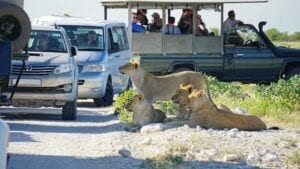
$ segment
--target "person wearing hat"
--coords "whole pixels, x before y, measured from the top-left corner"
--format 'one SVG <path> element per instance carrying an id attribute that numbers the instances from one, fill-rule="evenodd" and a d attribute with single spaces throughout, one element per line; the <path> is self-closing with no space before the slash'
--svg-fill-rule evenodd
<path id="1" fill-rule="evenodd" d="M 152 32 L 160 32 L 162 27 L 162 19 L 161 19 L 159 14 L 156 12 L 155 12 L 151 15 L 153 19 L 151 24 L 150 25 L 149 31 Z"/>

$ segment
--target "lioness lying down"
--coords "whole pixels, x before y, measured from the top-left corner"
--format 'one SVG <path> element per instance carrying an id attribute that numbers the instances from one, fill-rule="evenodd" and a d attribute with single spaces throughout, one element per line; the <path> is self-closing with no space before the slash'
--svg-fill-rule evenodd
<path id="1" fill-rule="evenodd" d="M 175 102 L 178 102 L 184 105 L 192 111 L 190 118 L 187 123 L 189 126 L 194 127 L 198 125 L 202 127 L 217 129 L 222 129 L 226 128 L 230 129 L 233 128 L 237 128 L 240 130 L 250 130 L 248 131 L 266 129 L 265 123 L 260 120 L 257 116 L 251 115 L 242 115 L 233 113 L 229 110 L 224 110 L 217 108 L 215 104 L 210 100 L 204 90 L 200 90 L 194 89 L 192 85 L 183 85 L 177 90 L 175 94 L 172 98 Z"/>
<path id="2" fill-rule="evenodd" d="M 133 113 L 133 117 L 132 124 L 136 126 L 142 126 L 151 123 L 161 123 L 166 117 L 165 113 L 160 110 L 154 108 L 151 103 L 144 99 L 143 95 L 139 94 L 140 95 L 136 95 L 126 106 L 126 110 L 134 112 Z"/>
<path id="3" fill-rule="evenodd" d="M 170 100 L 174 93 L 179 88 L 180 84 L 185 83 L 193 84 L 194 88 L 198 89 L 202 89 L 206 91 L 209 98 L 210 98 L 210 95 L 208 83 L 206 76 L 198 72 L 189 71 L 185 71 L 181 72 L 163 76 L 155 76 L 145 71 L 137 62 L 133 60 L 133 61 L 118 68 L 120 72 L 129 76 L 133 82 L 138 92 L 143 94 L 146 100 L 147 100 L 151 103 L 158 100 L 163 101 Z M 179 105 L 179 114 L 176 116 L 179 118 L 183 118 L 186 114 L 186 112 L 183 105 Z M 188 118 L 190 115 L 185 116 Z"/>

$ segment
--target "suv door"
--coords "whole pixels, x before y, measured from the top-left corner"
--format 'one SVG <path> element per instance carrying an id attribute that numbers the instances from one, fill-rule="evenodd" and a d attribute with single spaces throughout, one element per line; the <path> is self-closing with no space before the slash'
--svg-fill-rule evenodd
<path id="1" fill-rule="evenodd" d="M 108 28 L 108 50 L 109 56 L 113 62 L 114 64 L 113 69 L 111 73 L 112 75 L 112 80 L 115 94 L 121 92 L 123 85 L 124 87 L 125 80 L 123 75 L 119 73 L 119 72 L 118 68 L 122 65 L 128 62 L 130 58 L 130 51 L 127 34 L 124 26 L 114 26 L 110 28 Z"/>
<path id="2" fill-rule="evenodd" d="M 274 56 L 272 52 L 265 44 L 259 36 L 258 32 L 254 27 L 249 25 L 244 25 L 246 26 L 236 27 L 235 33 L 229 34 L 228 38 L 226 43 L 231 45 L 226 45 L 226 51 L 231 51 L 229 55 L 227 52 L 225 59 L 225 66 L 233 68 L 232 75 L 232 79 L 235 79 L 249 81 L 263 81 L 268 79 L 272 79 L 274 75 L 273 66 L 273 60 Z"/>

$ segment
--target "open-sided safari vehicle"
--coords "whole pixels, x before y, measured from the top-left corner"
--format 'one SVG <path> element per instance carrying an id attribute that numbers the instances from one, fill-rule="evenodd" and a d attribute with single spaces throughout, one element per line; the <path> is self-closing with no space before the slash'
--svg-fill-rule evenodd
<path id="1" fill-rule="evenodd" d="M 172 10 L 191 9 L 193 13 L 192 18 L 193 23 L 196 23 L 196 17 L 199 11 L 210 10 L 220 15 L 220 30 L 223 30 L 223 25 L 224 15 L 224 4 L 231 3 L 263 3 L 268 1 L 266 0 L 172 0 L 100 0 L 104 8 L 104 16 L 107 20 L 107 13 L 108 9 L 128 8 L 128 22 L 129 36 L 131 41 L 133 54 L 139 61 L 142 67 L 149 72 L 159 75 L 185 70 L 201 71 L 214 76 L 221 80 L 226 81 L 261 82 L 265 82 L 276 81 L 281 78 L 288 78 L 300 72 L 300 50 L 274 46 L 264 33 L 262 28 L 267 22 L 260 22 L 258 31 L 252 24 L 244 24 L 235 28 L 235 33 L 227 35 L 222 34 L 211 36 L 196 36 L 196 24 L 193 24 L 193 34 L 172 35 L 161 32 L 139 33 L 132 32 L 132 23 L 131 13 L 139 9 L 148 9 L 161 10 L 162 18 L 162 30 L 165 30 L 166 21 L 168 17 L 172 15 Z"/>

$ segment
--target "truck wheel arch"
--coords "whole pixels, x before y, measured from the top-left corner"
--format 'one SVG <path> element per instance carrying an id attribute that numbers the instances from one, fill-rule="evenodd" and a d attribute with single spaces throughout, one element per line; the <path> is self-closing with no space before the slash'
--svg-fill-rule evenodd
<path id="1" fill-rule="evenodd" d="M 283 65 L 281 70 L 280 71 L 280 77 L 287 80 L 288 79 L 296 74 L 300 73 L 300 62 L 294 62 L 290 61 L 292 62 L 285 62 Z"/>
<path id="2" fill-rule="evenodd" d="M 197 65 L 196 67 L 195 63 L 189 62 L 187 63 L 173 63 L 170 70 L 171 70 L 170 72 L 174 73 L 182 71 L 197 71 Z"/>

